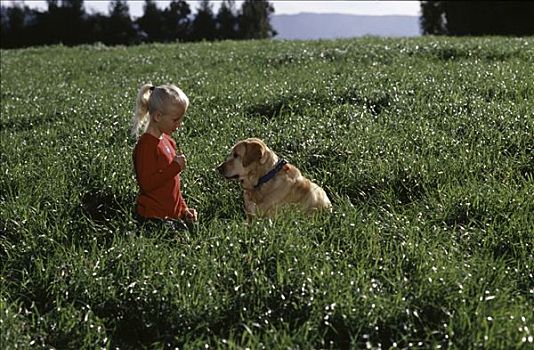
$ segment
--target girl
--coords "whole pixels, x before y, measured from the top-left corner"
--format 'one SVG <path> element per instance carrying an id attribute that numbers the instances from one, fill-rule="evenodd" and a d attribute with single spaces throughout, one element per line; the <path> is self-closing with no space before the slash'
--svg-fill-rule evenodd
<path id="1" fill-rule="evenodd" d="M 136 212 L 140 223 L 155 221 L 160 221 L 168 223 L 175 227 L 180 225 L 182 219 L 192 222 L 197 221 L 197 214 L 196 210 L 187 206 L 180 191 L 180 172 L 186 168 L 186 157 L 180 152 L 176 154 L 176 142 L 170 137 L 171 133 L 181 126 L 184 115 L 189 105 L 189 99 L 182 90 L 174 85 L 162 85 L 156 87 L 150 84 L 145 84 L 140 89 L 137 96 L 135 110 L 132 122 L 132 133 L 138 140 L 133 152 L 133 158 L 137 182 L 140 190 L 137 200 Z"/>

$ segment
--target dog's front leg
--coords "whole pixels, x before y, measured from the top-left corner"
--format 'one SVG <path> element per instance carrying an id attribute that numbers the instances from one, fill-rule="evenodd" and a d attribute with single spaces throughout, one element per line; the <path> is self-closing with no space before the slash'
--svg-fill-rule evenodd
<path id="1" fill-rule="evenodd" d="M 250 225 L 253 221 L 256 217 L 257 207 L 256 203 L 253 201 L 251 196 L 249 192 L 245 191 L 243 195 L 244 199 L 244 207 L 247 218 L 247 221 Z"/>

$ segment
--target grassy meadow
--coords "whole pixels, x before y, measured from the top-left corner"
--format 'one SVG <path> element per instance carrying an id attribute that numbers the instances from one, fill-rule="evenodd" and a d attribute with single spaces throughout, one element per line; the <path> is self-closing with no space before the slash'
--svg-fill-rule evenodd
<path id="1" fill-rule="evenodd" d="M 59 46 L 1 51 L 0 189 L 0 332 L 2 349 L 50 348 L 63 349 L 167 349 L 333 349 L 360 348 L 533 349 L 534 329 L 534 38 L 449 38 L 425 37 L 408 39 L 365 38 L 329 41 L 268 41 L 154 45 L 128 47 L 82 46 L 74 48 Z M 165 229 L 151 233 L 136 228 L 132 212 L 137 192 L 132 163 L 133 140 L 128 133 L 137 89 L 145 82 L 178 84 L 192 100 L 183 128 L 172 135 L 187 155 L 188 167 L 182 174 L 184 198 L 200 212 L 200 222 L 193 231 L 176 233 Z M 274 221 L 263 220 L 246 227 L 240 189 L 213 170 L 237 140 L 257 136 L 327 190 L 334 206 L 333 214 L 309 218 L 287 210 Z"/>

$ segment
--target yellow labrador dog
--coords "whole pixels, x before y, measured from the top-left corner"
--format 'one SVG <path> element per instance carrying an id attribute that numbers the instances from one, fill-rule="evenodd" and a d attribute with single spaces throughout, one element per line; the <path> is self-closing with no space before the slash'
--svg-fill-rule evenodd
<path id="1" fill-rule="evenodd" d="M 256 217 L 274 217 L 278 208 L 288 204 L 295 204 L 309 214 L 319 209 L 326 209 L 331 210 L 331 203 L 325 191 L 318 185 L 301 175 L 300 171 L 294 166 L 281 159 L 261 140 L 257 138 L 249 138 L 238 142 L 233 146 L 231 152 L 227 158 L 217 169 L 226 179 L 234 179 L 239 180 L 243 191 L 245 210 L 249 222 Z"/>

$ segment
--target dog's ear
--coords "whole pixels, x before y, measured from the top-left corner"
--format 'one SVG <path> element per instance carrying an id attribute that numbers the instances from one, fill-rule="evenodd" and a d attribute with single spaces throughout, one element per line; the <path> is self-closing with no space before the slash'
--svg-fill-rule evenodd
<path id="1" fill-rule="evenodd" d="M 255 142 L 247 142 L 249 143 L 245 143 L 246 148 L 242 163 L 243 167 L 246 167 L 254 162 L 254 161 L 261 160 L 264 154 L 264 150 L 262 146 L 259 144 Z"/>

